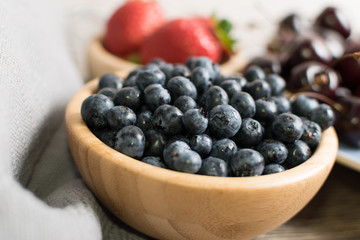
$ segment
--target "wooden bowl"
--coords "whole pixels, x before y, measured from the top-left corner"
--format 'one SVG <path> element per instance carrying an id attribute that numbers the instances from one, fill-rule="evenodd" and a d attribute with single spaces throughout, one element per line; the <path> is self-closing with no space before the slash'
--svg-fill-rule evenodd
<path id="1" fill-rule="evenodd" d="M 101 37 L 97 37 L 92 40 L 89 47 L 89 58 L 90 70 L 92 78 L 95 78 L 107 73 L 117 71 L 130 71 L 141 65 L 126 60 L 119 57 L 111 53 L 105 49 L 102 43 Z M 242 68 L 246 63 L 245 59 L 241 55 L 239 50 L 237 53 L 232 56 L 229 60 L 221 65 L 221 72 L 225 74 L 233 73 Z"/>
<path id="2" fill-rule="evenodd" d="M 310 159 L 299 166 L 281 173 L 254 177 L 214 177 L 183 173 L 156 167 L 128 157 L 107 146 L 92 134 L 82 119 L 80 113 L 81 104 L 85 98 L 95 92 L 98 84 L 96 79 L 86 84 L 83 89 L 74 96 L 67 106 L 65 118 L 69 144 L 72 154 L 77 166 L 87 185 L 105 206 L 120 219 L 141 232 L 158 239 L 180 240 L 191 239 L 203 240 L 222 239 L 250 239 L 265 233 L 277 227 L 294 216 L 313 198 L 325 181 L 334 163 L 338 147 L 337 135 L 332 127 L 324 132 L 319 146 Z"/>

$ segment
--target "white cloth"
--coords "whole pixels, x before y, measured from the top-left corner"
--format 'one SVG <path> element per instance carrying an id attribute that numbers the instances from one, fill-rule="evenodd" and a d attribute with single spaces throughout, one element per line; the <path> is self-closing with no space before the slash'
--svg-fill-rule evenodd
<path id="1" fill-rule="evenodd" d="M 97 0 L 0 0 L 0 221 L 0 240 L 14 240 L 121 239 L 146 239 L 149 238 L 133 230 L 114 217 L 101 206 L 82 181 L 73 162 L 68 148 L 64 123 L 64 113 L 67 102 L 82 86 L 85 81 L 89 80 L 89 71 L 87 63 L 87 48 L 91 38 L 101 33 L 107 18 L 122 1 L 118 0 L 105 1 Z M 299 10 L 299 5 L 310 4 L 306 1 L 298 2 L 282 6 L 289 1 L 276 1 L 279 5 L 270 15 L 264 16 L 264 10 L 274 6 L 273 1 L 238 1 L 159 1 L 164 7 L 169 18 L 194 14 L 211 14 L 215 8 L 219 15 L 228 17 L 236 23 L 235 28 L 240 43 L 259 41 L 266 38 L 256 38 L 255 32 L 270 32 L 279 12 L 285 9 Z M 313 0 L 309 14 L 315 14 L 324 3 L 319 0 Z M 351 6 L 358 1 L 346 1 L 347 10 L 354 16 L 358 8 Z M 258 30 L 247 28 L 253 22 L 258 23 Z"/>

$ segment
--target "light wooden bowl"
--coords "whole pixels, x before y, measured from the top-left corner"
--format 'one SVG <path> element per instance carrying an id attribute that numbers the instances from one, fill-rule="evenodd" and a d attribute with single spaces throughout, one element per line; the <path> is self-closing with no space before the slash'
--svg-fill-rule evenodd
<path id="1" fill-rule="evenodd" d="M 101 37 L 95 37 L 91 42 L 89 48 L 89 60 L 90 70 L 92 78 L 98 77 L 104 74 L 116 71 L 130 71 L 141 65 L 126 60 L 119 57 L 111 53 L 105 49 L 102 43 Z M 245 66 L 246 62 L 244 58 L 240 55 L 241 51 L 236 52 L 229 60 L 221 65 L 221 72 L 225 74 L 233 73 Z"/>
<path id="2" fill-rule="evenodd" d="M 321 142 L 317 150 L 309 160 L 299 166 L 281 173 L 254 177 L 229 177 L 223 178 L 183 173 L 156 167 L 131 158 L 120 153 L 107 146 L 92 134 L 81 118 L 80 111 L 81 105 L 84 99 L 96 91 L 98 80 L 93 80 L 86 84 L 84 88 L 76 94 L 68 104 L 65 117 L 69 144 L 73 157 L 80 172 L 89 187 L 103 204 L 116 216 L 134 228 L 157 239 L 181 240 L 190 239 L 204 240 L 223 239 L 250 239 L 265 233 L 277 227 L 294 216 L 313 198 L 325 181 L 334 163 L 338 147 L 338 139 L 333 127 L 324 132 Z"/>

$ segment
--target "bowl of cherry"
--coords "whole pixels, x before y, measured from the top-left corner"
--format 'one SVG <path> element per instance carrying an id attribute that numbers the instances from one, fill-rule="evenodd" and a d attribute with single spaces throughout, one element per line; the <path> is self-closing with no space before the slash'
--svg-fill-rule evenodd
<path id="1" fill-rule="evenodd" d="M 176 71 L 167 74 L 161 70 L 166 63 L 158 58 L 130 72 L 108 73 L 87 83 L 68 103 L 65 116 L 68 141 L 76 165 L 85 182 L 105 207 L 117 217 L 138 231 L 157 239 L 207 239 L 251 239 L 274 229 L 294 216 L 311 200 L 321 187 L 332 169 L 338 149 L 338 139 L 333 126 L 335 114 L 331 107 L 315 98 L 300 94 L 288 95 L 285 80 L 278 74 L 267 74 L 255 66 L 240 74 L 225 75 L 210 59 L 203 57 L 191 57 Z"/>
<path id="2" fill-rule="evenodd" d="M 265 56 L 251 58 L 246 68 L 252 65 L 257 65 L 269 72 L 274 72 L 282 76 L 286 80 L 288 90 L 292 92 L 301 92 L 312 96 L 332 106 L 336 114 L 335 126 L 341 145 L 338 158 L 340 162 L 360 170 L 360 163 L 358 159 L 360 153 L 356 150 L 360 148 L 360 63 L 360 37 L 352 33 L 351 23 L 344 12 L 339 8 L 328 6 L 321 11 L 311 21 L 307 21 L 296 13 L 289 14 L 282 18 L 272 39 L 268 44 Z"/>

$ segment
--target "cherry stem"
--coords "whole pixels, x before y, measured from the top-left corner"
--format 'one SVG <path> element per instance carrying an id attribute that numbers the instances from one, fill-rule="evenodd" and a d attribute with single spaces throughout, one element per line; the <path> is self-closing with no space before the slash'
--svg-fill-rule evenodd
<path id="1" fill-rule="evenodd" d="M 330 68 L 334 68 L 335 65 L 340 61 L 344 59 L 351 58 L 355 59 L 356 61 L 360 61 L 360 52 L 351 52 L 353 53 L 348 53 L 343 55 L 342 57 L 337 59 L 330 64 L 329 66 Z"/>
<path id="2" fill-rule="evenodd" d="M 303 92 L 307 91 L 312 90 L 314 85 L 321 86 L 329 84 L 329 77 L 326 73 L 322 72 L 318 74 L 317 73 L 314 79 L 314 82 L 301 88 L 298 90 L 296 91 Z"/>

